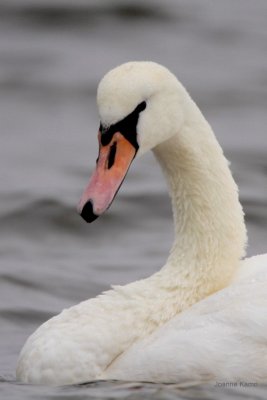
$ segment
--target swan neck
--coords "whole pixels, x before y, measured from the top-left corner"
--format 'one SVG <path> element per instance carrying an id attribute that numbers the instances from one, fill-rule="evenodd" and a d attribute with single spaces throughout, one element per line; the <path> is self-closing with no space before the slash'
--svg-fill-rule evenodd
<path id="1" fill-rule="evenodd" d="M 209 125 L 193 101 L 189 99 L 185 112 L 185 118 L 182 128 L 170 139 L 157 146 L 154 150 L 155 155 L 158 160 L 167 179 L 172 204 L 175 239 L 168 260 L 162 271 L 176 282 L 184 282 L 192 287 L 196 286 L 201 287 L 206 295 L 226 286 L 231 279 L 241 259 L 245 254 L 246 236 L 243 213 L 238 196 L 238 189 L 234 181 L 227 161 Z"/>

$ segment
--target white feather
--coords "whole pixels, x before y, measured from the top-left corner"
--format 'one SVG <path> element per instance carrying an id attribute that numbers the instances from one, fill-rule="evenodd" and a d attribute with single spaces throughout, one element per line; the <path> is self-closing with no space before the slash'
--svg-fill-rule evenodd
<path id="1" fill-rule="evenodd" d="M 55 385 L 76 383 L 99 379 L 145 380 L 159 382 L 182 382 L 194 379 L 207 380 L 238 380 L 261 381 L 267 378 L 267 319 L 266 315 L 267 297 L 267 255 L 255 257 L 241 261 L 245 253 L 246 235 L 242 208 L 239 202 L 237 186 L 233 180 L 227 161 L 209 125 L 182 85 L 166 68 L 152 62 L 131 62 L 116 68 L 108 73 L 100 83 L 97 96 L 100 117 L 103 124 L 109 125 L 120 120 L 130 113 L 142 100 L 147 102 L 147 109 L 141 113 L 137 128 L 140 154 L 153 150 L 167 178 L 173 208 L 175 231 L 175 240 L 166 263 L 160 271 L 148 278 L 123 286 L 118 286 L 96 298 L 85 301 L 67 310 L 43 324 L 27 341 L 18 360 L 17 376 L 20 381 Z"/>

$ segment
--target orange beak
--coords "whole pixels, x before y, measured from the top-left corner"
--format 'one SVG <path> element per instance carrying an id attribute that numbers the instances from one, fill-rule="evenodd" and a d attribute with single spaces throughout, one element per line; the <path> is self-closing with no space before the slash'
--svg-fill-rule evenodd
<path id="1" fill-rule="evenodd" d="M 101 145 L 101 135 L 100 131 L 98 136 L 99 144 L 99 156 L 97 162 L 96 168 L 82 196 L 78 206 L 78 211 L 85 220 L 87 222 L 92 222 L 109 208 L 126 175 L 129 168 L 136 154 L 136 148 L 119 132 L 115 132 L 109 144 L 105 145 Z"/>

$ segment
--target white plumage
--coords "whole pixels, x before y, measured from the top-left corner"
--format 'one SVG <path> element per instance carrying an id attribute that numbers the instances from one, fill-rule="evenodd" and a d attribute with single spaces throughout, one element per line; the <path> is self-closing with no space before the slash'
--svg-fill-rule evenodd
<path id="1" fill-rule="evenodd" d="M 240 261 L 245 254 L 246 234 L 242 208 L 238 199 L 238 191 L 222 151 L 209 125 L 182 85 L 166 68 L 152 62 L 131 62 L 120 66 L 109 72 L 100 82 L 97 99 L 101 121 L 106 127 L 116 123 L 131 113 L 141 101 L 146 101 L 148 107 L 140 114 L 137 126 L 138 155 L 153 150 L 167 178 L 174 216 L 175 238 L 169 257 L 161 270 L 150 277 L 124 286 L 117 286 L 96 298 L 85 301 L 67 310 L 43 324 L 27 341 L 18 360 L 17 376 L 20 381 L 55 385 L 77 383 L 99 379 L 114 379 L 165 382 L 182 382 L 196 380 L 218 380 L 259 382 L 267 379 L 267 254 Z"/>

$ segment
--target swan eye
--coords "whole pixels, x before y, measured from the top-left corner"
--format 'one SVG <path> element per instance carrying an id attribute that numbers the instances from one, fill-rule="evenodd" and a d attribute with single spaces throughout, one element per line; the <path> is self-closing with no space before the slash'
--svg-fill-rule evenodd
<path id="1" fill-rule="evenodd" d="M 116 123 L 108 127 L 104 126 L 100 122 L 100 126 L 99 130 L 101 134 L 101 144 L 104 146 L 108 145 L 111 141 L 113 136 L 116 132 L 120 132 L 135 148 L 137 152 L 139 146 L 137 140 L 137 125 L 140 113 L 145 110 L 147 103 L 144 101 L 137 105 L 137 106 L 134 110 L 123 119 Z"/>
<path id="2" fill-rule="evenodd" d="M 138 112 L 139 113 L 146 109 L 147 103 L 146 105 L 146 101 L 141 102 L 139 105 L 138 105 L 134 111 L 134 112 Z"/>

